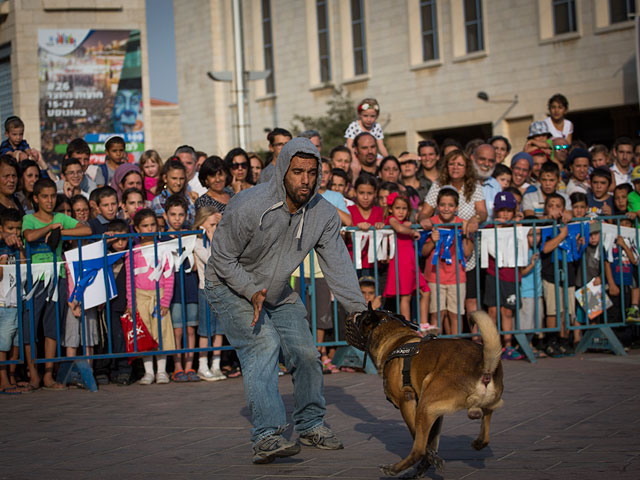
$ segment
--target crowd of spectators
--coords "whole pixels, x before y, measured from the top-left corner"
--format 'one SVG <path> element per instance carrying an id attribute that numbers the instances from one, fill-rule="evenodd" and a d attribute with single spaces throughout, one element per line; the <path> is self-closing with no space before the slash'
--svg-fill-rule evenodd
<path id="1" fill-rule="evenodd" d="M 640 144 L 627 137 L 616 138 L 611 147 L 579 141 L 568 118 L 568 100 L 559 93 L 548 100 L 549 118 L 531 123 L 526 144 L 516 149 L 504 135 L 472 140 L 465 145 L 450 137 L 439 145 L 429 138 L 418 143 L 416 152 L 388 153 L 378 118 L 381 106 L 372 97 L 359 102 L 356 120 L 345 130 L 345 145 L 324 146 L 317 130 L 301 132 L 322 152 L 330 152 L 322 161 L 319 193 L 334 206 L 345 228 L 342 233 L 360 278 L 362 294 L 375 307 L 388 307 L 419 323 L 422 331 L 452 335 L 474 331 L 464 315 L 479 308 L 487 309 L 504 331 L 550 328 L 558 331 L 532 337 L 531 345 L 537 357 L 569 355 L 580 338 L 579 330 L 565 328 L 588 320 L 576 303 L 575 290 L 591 284 L 605 288 L 616 315 L 629 323 L 640 321 L 636 236 L 622 233 L 635 225 L 640 206 Z M 102 306 L 84 309 L 78 300 L 67 301 L 73 288 L 64 267 L 59 270 L 58 297 L 49 302 L 51 291 L 36 277 L 31 299 L 22 303 L 23 319 L 8 299 L 0 309 L 0 392 L 16 395 L 41 388 L 63 390 L 68 386 L 56 382 L 54 362 L 39 367 L 31 357 L 54 359 L 60 349 L 65 357 L 105 353 L 106 343 L 114 354 L 126 352 L 126 337 L 120 317 L 137 315 L 153 338 L 166 350 L 214 347 L 214 352 L 186 353 L 143 357 L 141 379 L 126 357 L 90 361 L 98 383 L 140 384 L 220 380 L 242 374 L 232 359 L 220 359 L 224 335 L 207 305 L 203 292 L 204 272 L 216 228 L 230 199 L 241 191 L 271 180 L 280 149 L 293 137 L 286 129 L 276 128 L 268 134 L 268 159 L 236 147 L 223 156 L 209 155 L 185 144 L 164 162 L 155 150 L 146 150 L 137 164 L 128 163 L 124 139 L 114 135 L 105 144 L 106 162 L 90 166 L 90 146 L 80 137 L 69 142 L 58 176 L 24 138 L 24 123 L 16 116 L 5 120 L 6 139 L 0 148 L 0 274 L 8 275 L 29 244 L 30 265 L 64 259 L 64 251 L 78 246 L 60 237 L 107 235 L 109 252 L 128 252 L 112 265 L 118 295 L 109 302 L 110 319 Z M 110 235 L 136 233 L 136 248 L 155 243 L 153 233 L 199 230 L 193 264 L 182 265 L 183 276 L 167 265 L 162 275 L 154 277 L 155 268 L 139 250 L 130 250 L 130 241 Z M 502 266 L 499 242 L 490 255 L 484 268 L 479 259 L 481 229 L 511 227 L 520 222 L 526 226 L 526 265 Z M 338 337 L 331 295 L 316 264 L 317 341 Z M 503 359 L 523 359 L 523 350 L 508 333 L 503 335 Z M 395 245 L 387 258 L 371 259 L 369 244 L 380 239 Z M 332 361 L 334 348 L 319 347 L 325 373 L 340 371 Z M 603 247 L 603 218 L 619 228 L 614 243 Z M 562 251 L 579 251 L 562 266 Z M 25 369 L 15 365 L 24 347 Z M 597 252 L 605 254 L 602 270 Z M 305 275 L 312 271 L 305 262 Z M 56 326 L 56 308 L 61 326 Z"/>

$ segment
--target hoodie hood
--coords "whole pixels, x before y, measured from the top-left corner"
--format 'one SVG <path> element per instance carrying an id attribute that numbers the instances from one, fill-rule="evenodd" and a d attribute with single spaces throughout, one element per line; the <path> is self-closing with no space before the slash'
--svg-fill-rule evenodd
<path id="1" fill-rule="evenodd" d="M 286 203 L 286 191 L 284 185 L 284 179 L 289 168 L 293 157 L 298 153 L 303 153 L 312 155 L 316 157 L 318 165 L 318 174 L 316 184 L 314 190 L 305 205 L 317 194 L 321 183 L 322 168 L 320 168 L 321 162 L 321 158 L 318 150 L 309 139 L 301 137 L 296 137 L 285 144 L 282 148 L 275 164 L 275 171 L 273 176 L 270 181 L 271 187 L 278 192 L 277 198 L 281 198 L 284 203 Z"/>
<path id="2" fill-rule="evenodd" d="M 321 183 L 322 177 L 321 158 L 318 150 L 309 139 L 301 137 L 295 137 L 284 145 L 276 161 L 274 174 L 269 183 L 269 188 L 279 201 L 269 206 L 262 214 L 260 221 L 260 225 L 262 225 L 262 219 L 271 211 L 280 208 L 288 208 L 286 200 L 286 190 L 284 184 L 284 179 L 289 168 L 293 157 L 299 153 L 303 153 L 312 155 L 316 158 L 318 167 L 318 172 L 315 185 L 312 193 L 306 203 L 300 207 L 296 213 L 300 213 L 300 218 L 296 235 L 297 240 L 301 238 L 304 224 L 304 214 L 308 205 L 318 193 Z"/>

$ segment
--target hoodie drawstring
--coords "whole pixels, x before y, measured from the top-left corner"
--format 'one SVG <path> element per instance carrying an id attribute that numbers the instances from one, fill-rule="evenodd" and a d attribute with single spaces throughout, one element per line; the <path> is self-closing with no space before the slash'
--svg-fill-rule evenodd
<path id="1" fill-rule="evenodd" d="M 282 206 L 284 203 L 285 202 L 281 201 L 277 203 L 271 206 L 271 207 L 264 211 L 260 218 L 259 225 L 259 227 L 262 227 L 262 222 L 265 215 L 271 211 L 276 209 Z"/>

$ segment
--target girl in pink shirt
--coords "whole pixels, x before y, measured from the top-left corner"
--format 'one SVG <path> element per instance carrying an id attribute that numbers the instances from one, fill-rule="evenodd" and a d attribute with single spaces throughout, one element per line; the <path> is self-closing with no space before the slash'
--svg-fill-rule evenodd
<path id="1" fill-rule="evenodd" d="M 140 249 L 133 253 L 133 264 L 134 272 L 131 272 L 130 253 L 125 256 L 127 302 L 128 306 L 127 313 L 132 314 L 132 282 L 135 287 L 135 304 L 137 312 L 152 336 L 159 344 L 161 350 L 175 350 L 175 341 L 169 309 L 173 293 L 174 275 L 172 267 L 165 263 L 159 281 L 159 307 L 155 281 L 149 278 L 155 268 L 155 262 L 148 263 Z M 152 209 L 141 209 L 135 215 L 133 221 L 136 232 L 140 234 L 155 233 L 159 230 L 155 214 Z M 169 377 L 166 371 L 166 355 L 157 355 L 156 359 L 157 363 L 156 383 L 161 384 L 169 383 Z M 154 382 L 153 356 L 145 356 L 143 361 L 145 370 L 145 374 L 139 382 L 143 385 L 148 385 Z M 139 246 L 153 249 L 154 236 L 141 236 Z"/>

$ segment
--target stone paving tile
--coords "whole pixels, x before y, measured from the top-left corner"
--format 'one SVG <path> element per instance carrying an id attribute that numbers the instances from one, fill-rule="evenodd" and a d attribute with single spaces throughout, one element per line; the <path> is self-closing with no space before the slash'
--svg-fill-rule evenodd
<path id="1" fill-rule="evenodd" d="M 0 479 L 61 478 L 113 479 L 172 478 L 289 479 L 319 478 L 356 479 L 381 478 L 377 464 L 396 462 L 410 452 L 412 440 L 398 412 L 384 397 L 380 377 L 358 374 L 326 375 L 327 421 L 346 443 L 345 451 L 328 452 L 305 448 L 298 456 L 261 467 L 250 464 L 249 422 L 240 379 L 211 384 L 118 387 L 109 385 L 96 394 L 74 389 L 64 393 L 43 391 L 28 395 L 0 398 L 0 409 L 3 413 L 0 429 Z M 445 419 L 439 452 L 446 462 L 445 472 L 429 471 L 428 478 L 443 479 L 599 479 L 606 473 L 610 479 L 640 478 L 640 409 L 640 354 L 635 352 L 621 359 L 607 354 L 589 354 L 574 358 L 544 359 L 533 365 L 523 362 L 505 363 L 505 406 L 493 416 L 491 445 L 479 453 L 469 447 L 479 430 L 479 422 L 470 420 L 461 412 Z M 290 377 L 283 377 L 279 385 L 289 412 L 294 408 Z"/>

